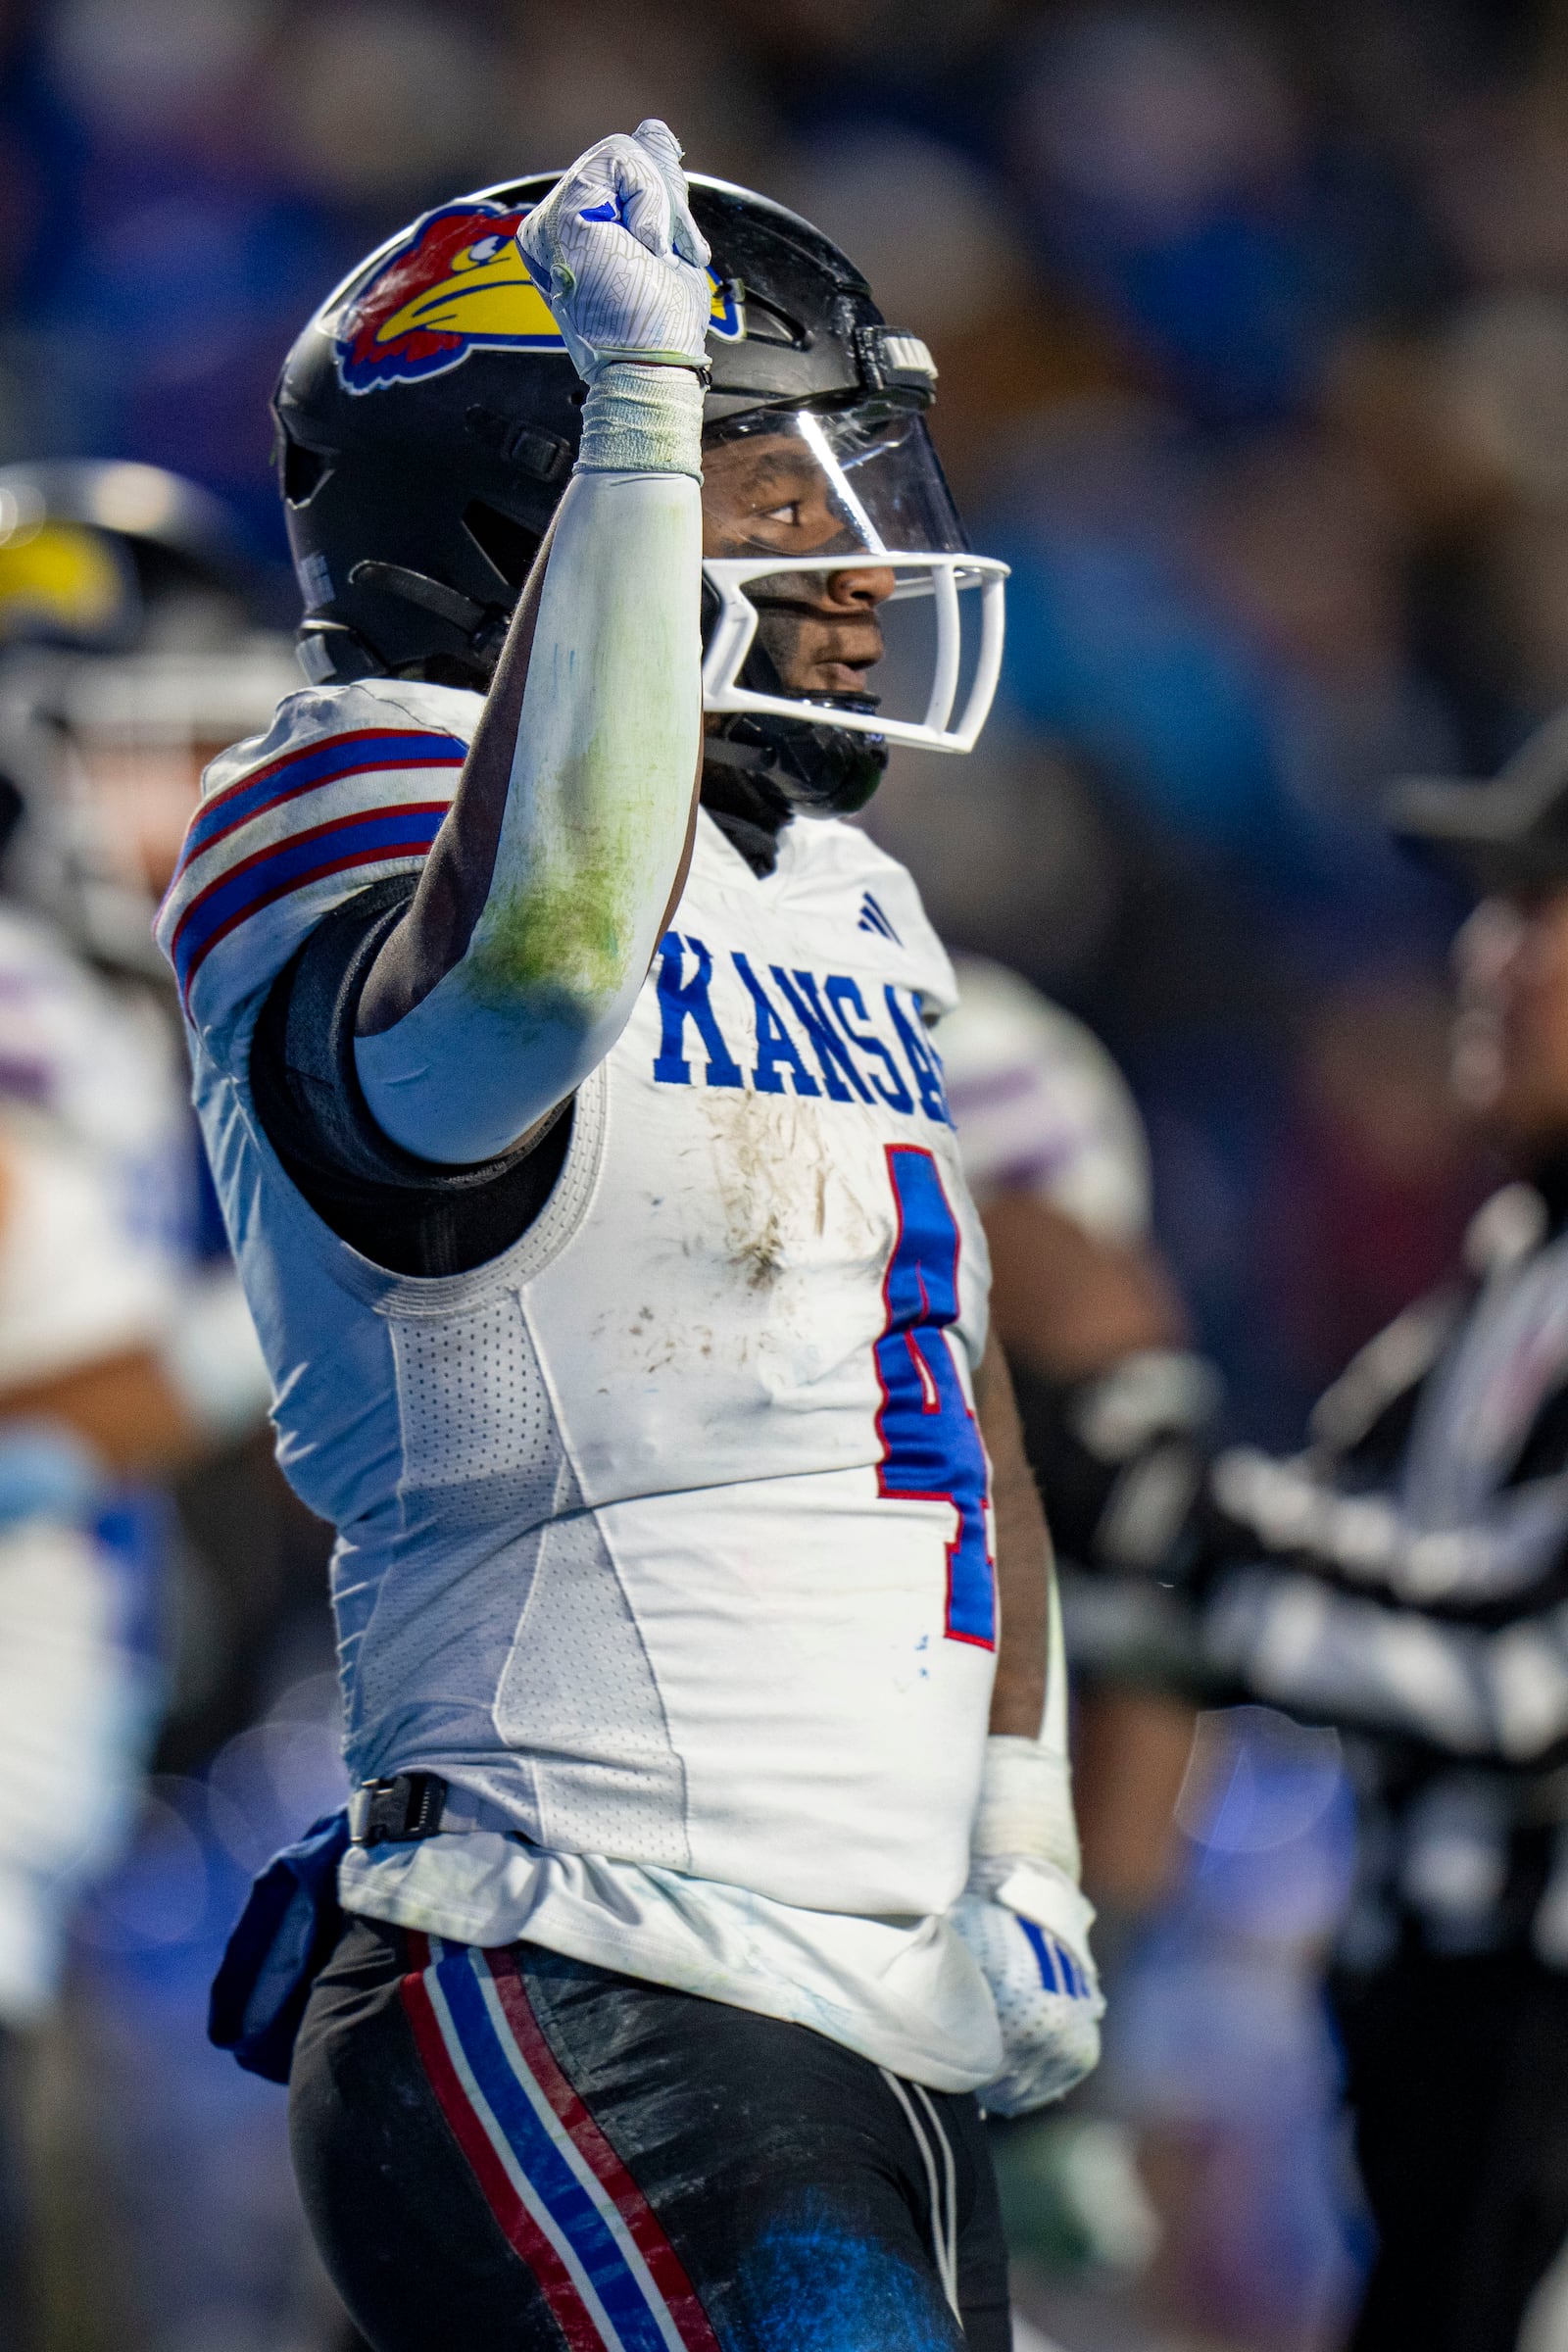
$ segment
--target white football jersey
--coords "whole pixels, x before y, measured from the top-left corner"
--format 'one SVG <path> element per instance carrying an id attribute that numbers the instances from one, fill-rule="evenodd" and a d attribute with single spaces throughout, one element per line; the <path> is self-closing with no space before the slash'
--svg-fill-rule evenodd
<path id="1" fill-rule="evenodd" d="M 569 1151 L 550 1202 L 521 1240 L 474 1272 L 424 1280 L 380 1271 L 328 1232 L 284 1174 L 258 1122 L 246 1077 L 251 1034 L 269 983 L 323 914 L 370 879 L 417 868 L 443 816 L 482 702 L 459 690 L 375 681 L 291 697 L 270 733 L 215 762 L 160 929 L 187 1004 L 200 1112 L 224 1212 L 274 1383 L 280 1461 L 305 1500 L 340 1530 L 333 1571 L 353 1778 L 428 1768 L 497 1806 L 540 1848 L 619 1860 L 827 1913 L 928 1921 L 962 1888 L 984 1747 L 997 1628 L 987 1474 L 970 1385 L 985 1340 L 988 1266 L 926 1025 L 954 1002 L 952 971 L 906 874 L 859 832 L 835 821 L 789 826 L 774 874 L 759 879 L 704 813 L 689 879 L 626 1030 L 577 1095 Z"/>

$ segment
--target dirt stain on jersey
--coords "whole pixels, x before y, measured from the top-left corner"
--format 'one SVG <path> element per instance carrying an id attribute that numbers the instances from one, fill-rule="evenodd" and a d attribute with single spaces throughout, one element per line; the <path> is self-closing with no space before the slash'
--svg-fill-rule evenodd
<path id="1" fill-rule="evenodd" d="M 869 1243 L 871 1221 L 845 1183 L 824 1122 L 813 1106 L 791 1099 L 711 1091 L 698 1099 L 709 1122 L 715 1180 L 725 1219 L 724 1250 L 754 1292 L 771 1291 L 802 1256 L 805 1244 L 827 1235 L 830 1182 L 845 1192 L 851 1247 L 858 1246 L 860 1225 Z"/>

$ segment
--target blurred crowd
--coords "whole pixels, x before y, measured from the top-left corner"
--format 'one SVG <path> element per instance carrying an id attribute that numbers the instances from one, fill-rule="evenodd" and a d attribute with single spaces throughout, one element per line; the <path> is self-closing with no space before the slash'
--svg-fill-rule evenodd
<path id="1" fill-rule="evenodd" d="M 1345 1358 L 1447 1264 L 1491 1175 L 1447 1097 L 1445 954 L 1461 902 L 1388 848 L 1377 811 L 1394 775 L 1491 772 L 1568 689 L 1568 8 L 1456 0 L 1050 5 L 1032 0 L 649 0 L 587 10 L 534 0 L 0 0 L 0 466 L 83 456 L 172 467 L 225 500 L 246 534 L 246 627 L 286 629 L 298 612 L 270 471 L 269 391 L 299 323 L 352 264 L 429 203 L 569 156 L 606 128 L 664 115 L 696 169 L 743 179 L 808 214 L 861 264 L 889 319 L 927 337 L 941 369 L 934 431 L 976 547 L 1010 563 L 1008 653 L 999 712 L 973 760 L 898 755 L 871 824 L 911 867 L 946 937 L 1012 965 L 1089 1021 L 1128 1072 L 1151 1137 L 1156 1230 L 1202 1345 L 1226 1376 L 1233 1435 L 1282 1445 Z M 276 2102 L 199 2042 L 203 1988 L 242 1874 L 333 1793 L 322 1537 L 270 1478 L 264 1438 L 239 1431 L 179 1465 L 175 1634 L 165 1641 L 152 1791 L 131 1856 L 90 1896 L 75 1928 L 67 2008 L 27 2096 L 47 2198 L 53 2341 L 200 2352 L 326 2341 L 332 2323 L 294 2222 Z M 1012 2167 L 1015 2233 L 1064 2334 L 1099 2295 L 1134 2342 L 1332 2345 L 1365 2250 L 1334 2119 L 1334 2061 L 1311 1983 L 1346 1891 L 1349 1804 L 1333 1739 L 1247 1709 L 1201 1722 L 1160 1909 L 1131 1968 L 1102 2083 L 1065 2190 L 1061 2134 Z M 1094 2134 L 1105 2117 L 1135 2120 L 1146 2139 L 1143 2188 Z M 1094 2229 L 1071 2221 L 1084 2179 L 1099 2182 Z M 189 1212 L 190 1262 L 217 1246 Z"/>
<path id="2" fill-rule="evenodd" d="M 599 122 L 660 110 L 679 124 L 694 165 L 776 191 L 856 253 L 890 317 L 924 333 L 942 368 L 938 438 L 976 543 L 1013 564 L 1005 714 L 962 778 L 965 854 L 933 872 L 956 784 L 941 762 L 908 761 L 878 821 L 926 881 L 949 932 L 1010 960 L 1090 1015 L 1133 1071 L 1153 1128 L 1163 1223 L 1207 1336 L 1235 1359 L 1248 1427 L 1279 1436 L 1346 1351 L 1443 1260 L 1476 1181 L 1443 1113 L 1432 977 L 1451 907 L 1382 846 L 1374 808 L 1391 773 L 1491 768 L 1568 686 L 1560 552 L 1567 527 L 1568 318 L 1558 173 L 1568 153 L 1568 27 L 1553 11 L 1480 5 L 1165 7 L 673 5 L 609 11 L 359 0 L 297 8 L 281 0 L 71 0 L 32 9 L 12 0 L 0 114 L 0 459 L 78 452 L 171 465 L 220 492 L 246 516 L 284 622 L 292 595 L 269 470 L 268 391 L 297 323 L 356 258 L 430 201 L 573 152 Z M 1325 1250 L 1346 1269 L 1327 1298 L 1312 1269 Z"/>

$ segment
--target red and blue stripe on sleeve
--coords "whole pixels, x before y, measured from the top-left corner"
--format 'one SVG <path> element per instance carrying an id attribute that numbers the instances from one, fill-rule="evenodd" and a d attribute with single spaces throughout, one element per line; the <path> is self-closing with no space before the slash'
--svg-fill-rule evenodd
<path id="1" fill-rule="evenodd" d="M 263 911 L 359 868 L 419 862 L 427 855 L 446 812 L 468 747 L 459 736 L 414 728 L 351 730 L 284 753 L 210 797 L 194 818 L 157 928 L 187 1006 L 198 974 L 213 951 Z M 244 960 L 244 977 L 252 986 L 279 967 L 312 921 L 328 909 L 306 903 L 288 908 L 289 920 Z"/>

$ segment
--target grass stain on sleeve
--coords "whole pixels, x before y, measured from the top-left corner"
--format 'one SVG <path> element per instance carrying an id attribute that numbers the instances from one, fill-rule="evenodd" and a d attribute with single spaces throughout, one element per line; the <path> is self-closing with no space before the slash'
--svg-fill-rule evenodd
<path id="1" fill-rule="evenodd" d="M 527 1012 L 573 1008 L 595 1018 L 619 993 L 625 983 L 642 903 L 648 895 L 647 870 L 654 852 L 646 799 L 627 789 L 618 807 L 576 828 L 553 856 L 539 858 L 535 872 L 492 891 L 466 959 L 467 982 L 475 1001 L 497 1011 Z M 582 795 L 602 802 L 606 795 L 602 783 Z M 591 746 L 577 757 L 586 767 L 596 760 Z M 574 798 L 572 778 L 562 778 L 564 797 Z"/>

